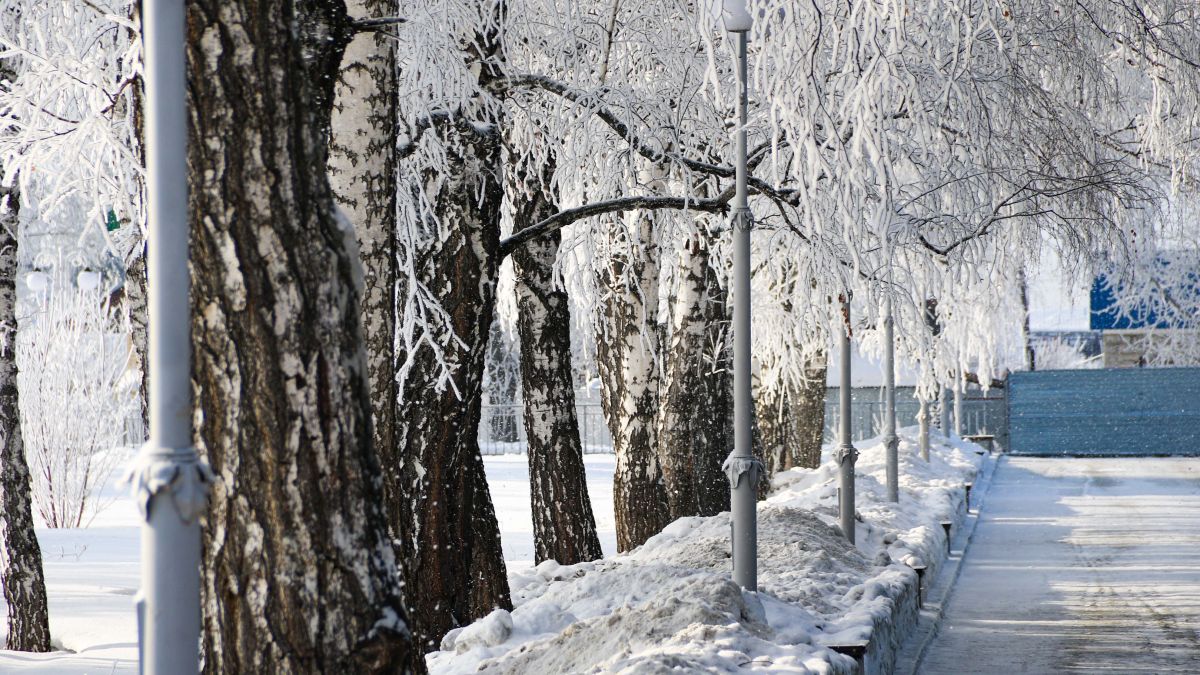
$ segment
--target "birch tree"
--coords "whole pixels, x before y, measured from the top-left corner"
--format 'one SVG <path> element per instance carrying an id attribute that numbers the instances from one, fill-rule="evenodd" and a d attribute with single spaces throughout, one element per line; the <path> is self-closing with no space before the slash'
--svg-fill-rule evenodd
<path id="1" fill-rule="evenodd" d="M 208 518 L 202 566 L 203 645 L 207 672 L 279 670 L 373 672 L 424 669 L 420 650 L 414 647 L 400 598 L 399 578 L 383 505 L 383 480 L 371 433 L 371 408 L 359 310 L 363 281 L 351 225 L 338 215 L 326 171 L 334 85 L 345 47 L 358 28 L 342 3 L 313 0 L 302 2 L 189 2 L 190 152 L 196 402 L 200 412 L 197 440 L 218 478 Z"/>
<path id="2" fill-rule="evenodd" d="M 558 231 L 513 250 L 513 258 L 521 361 L 520 366 L 529 461 L 536 562 L 552 559 L 566 565 L 599 558 L 603 556 L 588 491 L 576 407 L 571 356 L 570 301 L 563 286 L 556 280 L 557 260 L 561 237 Z M 557 212 L 557 203 L 549 183 L 554 170 L 551 161 L 529 167 L 510 155 L 507 160 L 509 199 L 514 208 L 513 229 L 517 232 Z"/>
<path id="3" fill-rule="evenodd" d="M 40 545 L 37 539 L 32 514 L 31 480 L 22 437 L 18 399 L 16 351 L 17 315 L 16 285 L 18 268 L 17 233 L 19 206 L 18 192 L 10 188 L 5 190 L 3 208 L 0 212 L 0 579 L 8 609 L 8 629 L 5 649 L 44 652 L 51 650 L 47 601 Z"/>

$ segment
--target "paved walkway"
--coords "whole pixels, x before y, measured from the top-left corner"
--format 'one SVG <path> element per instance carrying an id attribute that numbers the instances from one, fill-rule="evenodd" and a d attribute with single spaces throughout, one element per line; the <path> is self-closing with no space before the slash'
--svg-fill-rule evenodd
<path id="1" fill-rule="evenodd" d="M 1200 459 L 1155 458 L 1111 459 L 1006 457 L 997 468 L 976 531 L 938 633 L 919 670 L 924 674 L 1009 673 L 1200 673 Z"/>

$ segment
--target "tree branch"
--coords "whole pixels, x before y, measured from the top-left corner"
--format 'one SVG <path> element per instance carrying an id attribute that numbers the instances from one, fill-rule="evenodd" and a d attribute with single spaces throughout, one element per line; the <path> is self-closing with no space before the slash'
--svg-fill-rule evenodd
<path id="1" fill-rule="evenodd" d="M 407 23 L 407 19 L 400 17 L 381 17 L 377 18 L 353 19 L 350 22 L 350 26 L 353 32 L 357 33 L 368 32 L 377 32 L 386 27 Z"/>
<path id="2" fill-rule="evenodd" d="M 500 242 L 500 259 L 512 253 L 519 246 L 538 237 L 551 233 L 584 218 L 613 213 L 621 213 L 632 210 L 660 210 L 669 209 L 716 213 L 726 212 L 734 191 L 730 188 L 717 197 L 710 199 L 697 199 L 689 197 L 643 196 L 622 197 L 584 205 L 560 211 L 552 216 L 517 232 Z"/>
<path id="3" fill-rule="evenodd" d="M 659 150 L 647 144 L 624 122 L 604 104 L 599 95 L 610 89 L 604 86 L 593 92 L 580 90 L 545 76 L 529 74 L 502 77 L 492 82 L 491 86 L 498 89 L 515 88 L 537 88 L 559 96 L 588 109 L 630 145 L 633 150 L 646 159 L 659 164 L 669 161 L 674 162 L 690 170 L 708 175 L 730 178 L 736 174 L 732 166 L 718 165 L 689 158 L 678 153 Z"/>

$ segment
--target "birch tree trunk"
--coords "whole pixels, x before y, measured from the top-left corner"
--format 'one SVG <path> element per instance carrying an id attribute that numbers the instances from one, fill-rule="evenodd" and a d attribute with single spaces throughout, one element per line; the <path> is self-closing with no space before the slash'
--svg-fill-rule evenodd
<path id="1" fill-rule="evenodd" d="M 597 334 L 596 360 L 602 387 L 602 405 L 613 442 L 616 459 L 614 479 L 614 508 L 618 550 L 623 552 L 639 546 L 670 522 L 670 513 L 660 468 L 656 430 L 659 389 L 658 357 L 659 337 L 656 321 L 658 302 L 658 254 L 652 216 L 641 214 L 636 235 L 627 228 L 614 227 L 610 249 L 598 286 L 603 294 Z"/>
<path id="2" fill-rule="evenodd" d="M 421 232 L 413 239 L 420 244 L 402 252 L 417 277 L 401 284 L 419 283 L 436 298 L 449 316 L 449 326 L 428 325 L 429 341 L 441 346 L 451 382 L 441 382 L 443 367 L 429 346 L 397 356 L 410 364 L 403 381 L 397 419 L 399 455 L 385 456 L 392 517 L 402 541 L 404 574 L 422 649 L 436 649 L 443 634 L 489 613 L 496 607 L 512 608 L 498 530 L 478 442 L 485 357 L 495 301 L 502 191 L 500 144 L 494 133 L 479 135 L 475 129 L 448 125 L 438 132 L 448 169 L 425 169 L 409 183 L 426 194 L 409 196 L 416 204 L 426 199 L 430 209 L 411 226 Z"/>
<path id="3" fill-rule="evenodd" d="M 483 104 L 472 102 L 455 111 L 453 119 L 440 121 L 424 142 L 437 145 L 438 162 L 405 161 L 400 164 L 400 199 L 407 201 L 401 211 L 411 215 L 398 246 L 403 274 L 398 291 L 405 300 L 404 330 L 422 331 L 422 340 L 397 351 L 397 362 L 403 364 L 396 423 L 398 454 L 384 455 L 391 518 L 401 543 L 404 576 L 421 650 L 436 649 L 445 633 L 500 608 L 512 609 L 498 527 L 478 442 L 485 363 L 495 304 L 503 182 L 500 130 L 503 122 Z M 498 15 L 486 34 L 475 36 L 467 60 L 484 90 L 499 75 L 502 2 L 491 7 Z M 413 298 L 429 294 L 445 314 L 430 318 Z"/>
<path id="4" fill-rule="evenodd" d="M 22 651 L 47 652 L 51 649 L 41 551 L 34 528 L 30 479 L 22 438 L 18 402 L 16 351 L 17 316 L 16 311 L 16 286 L 18 267 L 18 197 L 15 191 L 6 191 L 7 210 L 0 215 L 0 579 L 8 609 L 8 633 L 5 649 Z"/>
<path id="5" fill-rule="evenodd" d="M 334 93 L 329 164 L 330 183 L 338 204 L 355 229 L 364 284 L 360 305 L 372 412 L 374 446 L 382 457 L 396 453 L 395 420 L 397 397 L 395 354 L 396 218 L 396 66 L 394 40 L 381 33 L 371 32 L 357 34 L 346 47 Z M 348 13 L 355 18 L 375 18 L 396 16 L 398 9 L 394 0 L 350 0 L 347 4 Z"/>
<path id="6" fill-rule="evenodd" d="M 425 669 L 420 653 L 412 648 L 399 595 L 399 580 L 382 504 L 380 469 L 372 444 L 371 411 L 359 316 L 359 285 L 353 231 L 337 218 L 326 172 L 333 85 L 351 31 L 343 3 L 332 0 L 194 0 L 188 4 L 191 215 L 196 399 L 199 410 L 198 443 L 218 477 L 208 518 L 202 567 L 204 665 L 207 672 L 390 672 Z"/>
<path id="7" fill-rule="evenodd" d="M 709 251 L 697 232 L 680 250 L 677 288 L 671 299 L 672 331 L 665 361 L 664 399 L 659 410 L 658 433 L 666 494 L 672 520 L 686 516 L 713 515 L 730 509 L 730 495 L 727 478 L 720 468 L 732 448 L 732 378 L 727 297 L 718 275 L 710 263 Z"/>
<path id="8" fill-rule="evenodd" d="M 525 429 L 527 436 L 536 563 L 551 559 L 567 565 L 603 557 L 588 492 L 572 374 L 569 301 L 566 291 L 554 283 L 554 267 L 562 237 L 558 231 L 527 242 L 512 253 L 515 268 Z M 515 204 L 514 228 L 516 232 L 555 214 L 557 205 L 549 197 L 545 183 L 510 165 L 510 199 Z"/>

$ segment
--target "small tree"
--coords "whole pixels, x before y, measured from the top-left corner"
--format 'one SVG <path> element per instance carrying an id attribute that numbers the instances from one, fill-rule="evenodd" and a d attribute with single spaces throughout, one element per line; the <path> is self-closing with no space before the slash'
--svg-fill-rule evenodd
<path id="1" fill-rule="evenodd" d="M 126 423 L 139 409 L 137 373 L 131 371 L 132 354 L 127 319 L 119 315 L 109 303 L 107 289 L 78 290 L 61 281 L 35 300 L 35 310 L 26 318 L 17 339 L 21 415 L 27 455 L 30 464 L 35 507 L 48 527 L 84 527 L 108 504 L 100 499 L 100 492 L 122 458 L 121 450 L 128 442 Z"/>

